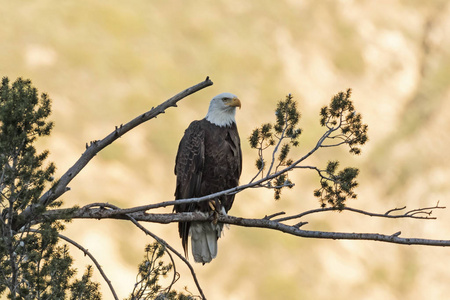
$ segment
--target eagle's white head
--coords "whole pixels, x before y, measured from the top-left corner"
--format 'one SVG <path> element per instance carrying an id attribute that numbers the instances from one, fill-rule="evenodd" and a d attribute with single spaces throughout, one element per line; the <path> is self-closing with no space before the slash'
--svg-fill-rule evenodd
<path id="1" fill-rule="evenodd" d="M 233 123 L 235 123 L 235 117 L 236 107 L 241 108 L 241 103 L 237 96 L 233 94 L 229 93 L 221 93 L 213 98 L 210 103 L 208 112 L 206 116 L 206 120 L 220 127 L 229 126 Z"/>

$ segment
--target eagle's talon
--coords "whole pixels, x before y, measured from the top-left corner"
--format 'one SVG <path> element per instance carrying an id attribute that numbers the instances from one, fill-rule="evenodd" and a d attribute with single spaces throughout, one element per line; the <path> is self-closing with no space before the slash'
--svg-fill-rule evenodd
<path id="1" fill-rule="evenodd" d="M 209 202 L 208 200 L 208 204 L 211 209 L 213 212 L 216 211 L 215 201 L 214 200 L 210 200 Z"/>
<path id="2" fill-rule="evenodd" d="M 217 225 L 219 216 L 219 214 L 216 209 L 215 211 L 214 209 L 213 214 L 213 219 L 212 223 L 215 225 Z"/>

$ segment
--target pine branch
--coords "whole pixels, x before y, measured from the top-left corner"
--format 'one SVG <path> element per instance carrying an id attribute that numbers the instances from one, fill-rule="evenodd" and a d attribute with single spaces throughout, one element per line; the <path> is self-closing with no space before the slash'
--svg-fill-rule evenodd
<path id="1" fill-rule="evenodd" d="M 297 147 L 302 130 L 296 126 L 300 118 L 300 113 L 297 108 L 297 104 L 290 93 L 285 100 L 278 102 L 275 112 L 276 120 L 274 124 L 266 123 L 253 130 L 248 140 L 251 148 L 258 150 L 256 165 L 258 172 L 249 183 L 253 183 L 260 175 L 263 179 L 268 178 L 258 186 L 274 189 L 274 200 L 280 199 L 281 191 L 284 187 L 292 188 L 294 185 L 288 177 L 289 172 L 294 168 L 309 168 L 317 170 L 321 178 L 320 182 L 321 188 L 314 190 L 314 195 L 319 198 L 322 207 L 330 206 L 341 209 L 345 206 L 345 200 L 357 198 L 354 188 L 358 185 L 356 178 L 360 170 L 353 168 L 347 168 L 336 173 L 338 162 L 329 162 L 326 170 L 320 170 L 316 167 L 306 167 L 298 165 L 305 159 L 295 161 L 287 158 L 292 146 Z M 335 95 L 328 106 L 323 107 L 320 111 L 320 125 L 327 130 L 319 140 L 317 144 L 306 157 L 321 148 L 337 147 L 347 145 L 351 154 L 361 154 L 360 146 L 364 145 L 368 139 L 367 132 L 369 127 L 362 123 L 362 116 L 355 111 L 351 96 L 351 88 L 345 92 L 341 92 Z M 269 147 L 273 147 L 270 162 L 265 162 L 264 153 Z M 288 167 L 276 176 L 272 176 L 283 167 Z M 270 166 L 264 175 L 266 165 Z"/>
<path id="2" fill-rule="evenodd" d="M 128 218 L 140 229 L 148 235 L 149 235 L 157 241 L 162 245 L 168 249 L 173 253 L 188 266 L 189 269 L 193 278 L 195 284 L 203 300 L 206 300 L 206 298 L 196 276 L 194 269 L 187 259 L 180 253 L 177 251 L 169 244 L 164 240 L 154 234 L 140 224 L 138 222 L 135 218 L 129 215 L 128 214 Z M 167 253 L 169 253 L 168 250 Z"/>
<path id="3" fill-rule="evenodd" d="M 58 233 L 58 237 L 68 242 L 73 245 L 79 249 L 86 255 L 90 258 L 97 268 L 110 289 L 113 296 L 115 300 L 119 299 L 114 289 L 110 280 L 109 279 L 106 275 L 101 266 L 92 254 L 85 248 L 73 240 L 63 235 Z M 26 231 L 37 233 L 43 233 L 39 230 L 30 228 Z"/>

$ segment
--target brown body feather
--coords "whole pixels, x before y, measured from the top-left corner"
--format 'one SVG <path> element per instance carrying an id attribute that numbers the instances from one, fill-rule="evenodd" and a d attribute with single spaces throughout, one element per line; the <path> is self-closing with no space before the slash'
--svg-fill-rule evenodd
<path id="1" fill-rule="evenodd" d="M 183 199 L 203 196 L 238 186 L 242 167 L 242 159 L 239 135 L 237 129 L 236 124 L 232 123 L 230 126 L 220 127 L 211 123 L 204 119 L 192 122 L 185 132 L 184 136 L 180 142 L 176 159 L 175 172 L 177 179 L 175 195 L 175 199 Z M 213 211 L 207 201 L 198 203 L 175 205 L 175 212 L 191 212 L 195 211 L 208 212 Z M 179 222 L 179 232 L 186 257 L 188 252 L 188 242 L 190 222 Z M 227 213 L 230 209 L 234 200 L 234 195 L 225 195 L 214 199 L 216 208 L 220 211 L 222 207 Z"/>

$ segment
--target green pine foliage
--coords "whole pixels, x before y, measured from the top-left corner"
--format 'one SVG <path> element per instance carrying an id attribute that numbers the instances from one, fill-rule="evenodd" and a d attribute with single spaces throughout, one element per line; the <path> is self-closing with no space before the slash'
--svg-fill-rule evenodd
<path id="1" fill-rule="evenodd" d="M 146 246 L 145 251 L 146 253 L 143 261 L 138 268 L 139 272 L 137 276 L 137 281 L 132 293 L 128 299 L 131 300 L 139 300 L 143 299 L 148 300 L 154 299 L 169 300 L 191 300 L 201 298 L 197 296 L 187 295 L 183 293 L 172 290 L 172 285 L 178 280 L 179 275 L 174 268 L 174 265 L 170 263 L 166 264 L 162 259 L 166 251 L 165 247 L 157 242 L 155 242 Z M 160 283 L 160 278 L 166 278 L 170 273 L 174 273 L 171 281 L 167 287 L 163 287 Z"/>
<path id="2" fill-rule="evenodd" d="M 316 147 L 301 159 L 294 161 L 288 157 L 292 147 L 299 147 L 299 140 L 302 130 L 297 127 L 300 117 L 296 102 L 290 94 L 283 100 L 278 102 L 275 113 L 276 119 L 274 124 L 266 123 L 253 130 L 249 138 L 250 147 L 258 150 L 258 156 L 256 160 L 256 165 L 258 172 L 257 176 L 275 176 L 261 185 L 274 190 L 274 196 L 276 200 L 280 199 L 282 187 L 292 188 L 294 184 L 289 179 L 288 172 L 296 168 L 311 169 L 316 170 L 320 177 L 320 187 L 314 191 L 314 196 L 318 197 L 322 207 L 329 205 L 340 210 L 344 208 L 346 199 L 353 199 L 357 197 L 355 190 L 358 184 L 356 178 L 359 173 L 359 169 L 348 167 L 338 172 L 339 161 L 330 161 L 324 171 L 316 167 L 300 165 L 304 160 L 320 148 L 331 147 L 337 147 L 343 145 L 348 145 L 350 154 L 361 154 L 361 148 L 368 140 L 368 126 L 362 123 L 362 115 L 356 112 L 351 97 L 351 88 L 345 92 L 341 92 L 335 95 L 328 106 L 323 107 L 320 111 L 320 125 L 326 128 L 326 132 L 319 140 Z M 267 161 L 264 154 L 272 147 L 271 160 Z"/>
<path id="3" fill-rule="evenodd" d="M 42 193 L 46 183 L 51 182 L 55 167 L 51 162 L 47 167 L 43 167 L 43 163 L 48 155 L 48 150 L 37 154 L 34 143 L 38 137 L 49 135 L 54 123 L 45 121 L 50 114 L 50 100 L 46 94 L 39 96 L 37 90 L 31 86 L 31 81 L 18 78 L 10 87 L 8 78 L 4 77 L 0 89 L 0 134 L 1 200 L 12 204 L 9 208 L 13 214 L 20 213 L 26 206 L 37 201 Z"/>
<path id="4" fill-rule="evenodd" d="M 320 125 L 329 129 L 332 133 L 337 132 L 335 135 L 330 135 L 330 138 L 341 141 L 339 144 L 347 144 L 349 147 L 349 152 L 353 154 L 360 154 L 361 152 L 360 146 L 364 145 L 368 140 L 367 130 L 368 132 L 368 126 L 362 123 L 362 115 L 356 112 L 353 103 L 351 100 L 351 89 L 347 89 L 346 93 L 340 92 L 333 97 L 329 106 L 323 107 L 320 112 Z"/>
<path id="5" fill-rule="evenodd" d="M 99 284 L 91 281 L 92 273 L 93 271 L 92 266 L 88 266 L 84 274 L 80 280 L 76 280 L 70 287 L 71 295 L 70 300 L 101 300 L 101 295 L 99 291 Z"/>
<path id="6" fill-rule="evenodd" d="M 30 81 L 19 78 L 11 84 L 8 78 L 3 77 L 0 89 L 0 268 L 0 296 L 5 293 L 9 299 L 100 299 L 98 285 L 90 280 L 92 272 L 90 267 L 80 281 L 73 278 L 76 272 L 72 265 L 73 261 L 66 246 L 58 244 L 58 233 L 64 229 L 63 222 L 50 220 L 42 222 L 42 215 L 48 207 L 57 207 L 61 205 L 60 200 L 34 211 L 32 217 L 25 220 L 20 220 L 21 228 L 14 226 L 21 217 L 21 212 L 32 204 L 36 204 L 46 187 L 51 186 L 55 169 L 53 163 L 45 164 L 49 151 L 38 153 L 34 145 L 38 137 L 49 136 L 54 123 L 47 120 L 51 112 L 51 99 L 45 94 L 39 94 Z M 36 219 L 42 223 L 37 225 Z"/>
<path id="7" fill-rule="evenodd" d="M 327 206 L 327 204 L 341 211 L 345 206 L 345 201 L 348 199 L 355 199 L 357 196 L 354 190 L 358 184 L 355 179 L 360 171 L 356 168 L 349 167 L 337 172 L 337 168 L 340 163 L 337 161 L 329 161 L 326 170 L 320 172 L 321 179 L 320 182 L 321 188 L 314 190 L 314 195 L 319 198 L 321 205 L 323 208 Z M 326 172 L 326 176 L 322 174 Z"/>
<path id="8" fill-rule="evenodd" d="M 368 126 L 362 123 L 362 117 L 360 113 L 356 113 L 351 97 L 351 88 L 345 92 L 341 92 L 335 95 L 328 106 L 323 107 L 320 112 L 320 125 L 328 129 L 328 139 L 331 143 L 322 145 L 322 147 L 334 147 L 344 145 L 349 146 L 349 153 L 357 155 L 361 153 L 361 146 L 365 144 L 368 140 Z M 319 170 L 320 180 L 320 188 L 314 191 L 314 195 L 319 198 L 320 203 L 323 208 L 328 205 L 341 211 L 345 206 L 346 199 L 356 199 L 357 195 L 354 190 L 358 185 L 356 178 L 360 171 L 356 168 L 347 167 L 337 173 L 337 169 L 339 165 L 339 161 L 329 161 L 325 170 Z"/>
<path id="9" fill-rule="evenodd" d="M 269 123 L 264 124 L 260 127 L 253 130 L 249 138 L 250 147 L 258 150 L 258 157 L 256 160 L 256 166 L 259 174 L 264 177 L 264 171 L 268 175 L 275 173 L 281 168 L 290 166 L 294 161 L 288 157 L 292 146 L 296 148 L 299 144 L 298 140 L 302 132 L 297 126 L 300 119 L 300 114 L 297 108 L 297 103 L 293 98 L 290 93 L 285 99 L 278 102 L 275 112 L 276 121 L 273 124 Z M 273 180 L 268 181 L 266 187 L 274 189 L 274 199 L 278 200 L 281 196 L 281 190 L 285 187 L 292 188 L 293 184 L 286 174 L 282 174 Z M 264 155 L 264 151 L 273 146 L 271 159 L 267 165 Z"/>

